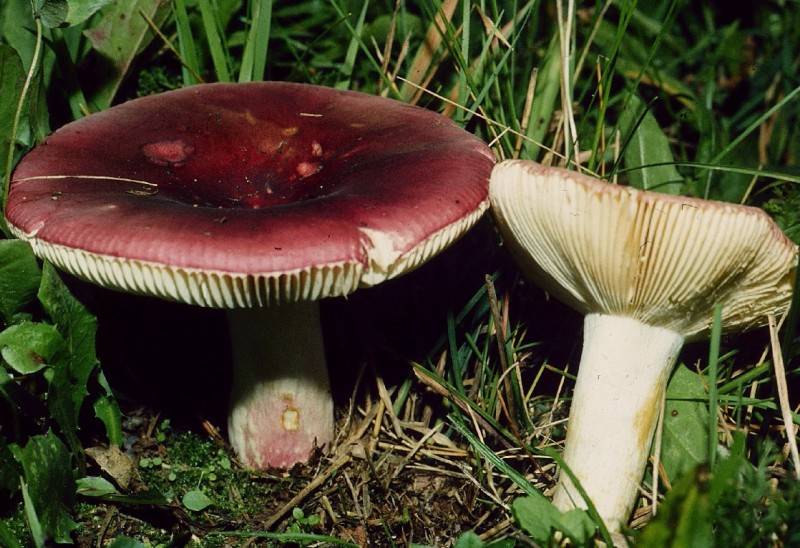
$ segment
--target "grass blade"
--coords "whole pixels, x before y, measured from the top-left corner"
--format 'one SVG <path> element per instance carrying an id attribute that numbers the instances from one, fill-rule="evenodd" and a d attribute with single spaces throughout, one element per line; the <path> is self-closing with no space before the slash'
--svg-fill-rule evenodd
<path id="1" fill-rule="evenodd" d="M 178 49 L 183 62 L 185 66 L 182 66 L 182 78 L 185 85 L 200 83 L 194 75 L 199 74 L 200 70 L 197 54 L 197 49 L 191 29 L 188 14 L 186 9 L 185 0 L 175 0 L 173 6 L 178 39 Z"/>
<path id="2" fill-rule="evenodd" d="M 364 3 L 355 27 L 352 34 L 347 50 L 344 61 L 341 67 L 341 71 L 344 78 L 339 80 L 334 87 L 337 89 L 349 89 L 355 62 L 359 46 L 359 38 L 362 34 L 369 1 L 367 0 Z"/>
<path id="3" fill-rule="evenodd" d="M 548 134 L 560 88 L 560 82 L 561 62 L 558 37 L 554 36 L 550 43 L 544 58 L 543 63 L 538 73 L 535 92 L 531 110 L 531 118 L 528 122 L 526 135 L 530 140 L 526 142 L 524 158 L 535 160 L 539 158 L 544 149 L 536 143 L 543 143 L 546 135 Z"/>
<path id="4" fill-rule="evenodd" d="M 717 423 L 718 395 L 717 381 L 722 319 L 722 306 L 716 303 L 713 313 L 713 319 L 709 352 L 709 375 L 708 373 L 709 390 L 709 459 L 712 469 L 715 463 L 716 451 L 716 447 L 718 442 Z"/>
<path id="5" fill-rule="evenodd" d="M 766 177 L 788 182 L 796 183 L 800 184 L 800 176 L 785 172 L 770 170 L 764 170 L 756 168 L 750 168 L 731 165 L 718 165 L 707 163 L 679 161 L 673 162 L 662 162 L 627 168 L 617 170 L 616 173 L 623 173 L 643 169 L 647 167 L 653 167 L 667 165 L 721 171 L 744 174 L 753 176 Z"/>
<path id="6" fill-rule="evenodd" d="M 272 0 L 256 0 L 250 3 L 251 24 L 245 45 L 238 82 L 262 81 L 264 78 L 269 41 L 271 30 L 271 21 L 273 4 Z"/>
<path id="7" fill-rule="evenodd" d="M 215 14 L 216 13 L 211 4 L 211 0 L 198 0 L 198 4 L 201 14 L 203 26 L 216 75 L 218 81 L 223 82 L 232 82 L 228 66 L 228 55 L 221 38 L 220 33 L 219 23 Z"/>
<path id="8" fill-rule="evenodd" d="M 459 433 L 466 438 L 469 443 L 480 455 L 513 481 L 526 494 L 546 500 L 543 494 L 539 491 L 521 474 L 502 459 L 489 447 L 477 438 L 466 426 L 461 419 L 451 414 L 447 417 Z"/>
<path id="9" fill-rule="evenodd" d="M 446 23 L 451 21 L 458 3 L 458 0 L 444 0 L 433 17 L 424 39 L 416 53 L 406 77 L 411 84 L 422 84 L 431 70 L 436 70 L 439 65 L 434 63 L 439 57 L 441 44 L 445 34 Z M 413 103 L 415 97 L 419 97 L 418 90 L 407 82 L 400 89 L 401 98 Z"/>

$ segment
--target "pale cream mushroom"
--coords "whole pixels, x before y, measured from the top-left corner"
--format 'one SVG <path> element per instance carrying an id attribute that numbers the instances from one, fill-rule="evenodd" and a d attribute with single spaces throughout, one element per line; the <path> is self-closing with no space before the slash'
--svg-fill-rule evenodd
<path id="1" fill-rule="evenodd" d="M 616 531 L 627 520 L 637 497 L 637 486 L 642 479 L 666 383 L 683 343 L 708 336 L 715 304 L 721 304 L 724 330 L 737 331 L 764 325 L 768 314 L 781 314 L 790 306 L 798 249 L 761 209 L 643 191 L 603 182 L 574 172 L 523 161 L 507 161 L 495 166 L 490 183 L 490 202 L 505 241 L 528 276 L 556 297 L 585 314 L 583 350 L 569 418 L 564 459 L 586 491 L 609 528 Z M 562 474 L 553 499 L 557 508 L 587 507 L 566 474 Z"/>

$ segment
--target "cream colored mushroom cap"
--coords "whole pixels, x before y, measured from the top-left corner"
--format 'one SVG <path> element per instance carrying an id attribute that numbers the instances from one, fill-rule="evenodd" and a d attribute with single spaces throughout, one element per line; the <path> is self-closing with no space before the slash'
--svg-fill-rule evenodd
<path id="1" fill-rule="evenodd" d="M 572 171 L 547 167 L 528 161 L 504 161 L 493 169 L 490 185 L 491 207 L 505 240 L 530 278 L 571 306 L 584 313 L 602 313 L 635 318 L 647 324 L 673 329 L 688 338 L 699 338 L 710 330 L 712 307 L 719 302 L 723 308 L 723 325 L 726 330 L 742 330 L 765 324 L 768 313 L 780 315 L 790 306 L 798 250 L 766 213 L 757 208 L 644 191 L 607 183 Z"/>

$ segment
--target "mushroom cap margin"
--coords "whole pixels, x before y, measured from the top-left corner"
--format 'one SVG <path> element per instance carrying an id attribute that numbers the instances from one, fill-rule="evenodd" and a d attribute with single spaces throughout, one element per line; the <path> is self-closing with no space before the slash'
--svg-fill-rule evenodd
<path id="1" fill-rule="evenodd" d="M 711 329 L 711 309 L 717 302 L 723 306 L 723 326 L 727 331 L 744 330 L 765 324 L 768 313 L 780 315 L 790 306 L 798 250 L 767 214 L 758 208 L 657 193 L 606 183 L 573 171 L 542 166 L 534 162 L 516 160 L 499 163 L 494 169 L 490 184 L 491 208 L 506 242 L 527 275 L 569 305 L 584 313 L 603 313 L 635 318 L 645 323 L 675 330 L 688 339 L 702 338 Z"/>
<path id="2" fill-rule="evenodd" d="M 137 99 L 64 126 L 22 160 L 13 176 L 7 216 L 12 232 L 31 243 L 36 253 L 68 271 L 99 285 L 206 306 L 241 307 L 342 295 L 396 276 L 427 261 L 473 225 L 488 206 L 488 176 L 494 162 L 490 151 L 481 141 L 436 113 L 379 97 L 300 84 L 268 83 L 202 85 Z M 229 135 L 261 122 L 272 98 L 280 111 L 263 126 L 294 129 L 302 123 L 330 138 L 324 144 L 325 158 L 331 149 L 331 177 L 338 176 L 346 187 L 320 197 L 257 211 L 232 208 L 188 207 L 172 199 L 140 193 L 135 183 L 113 180 L 117 177 L 148 181 L 191 167 L 192 157 L 183 162 L 185 155 L 201 156 L 203 144 L 172 146 L 185 141 L 172 137 L 188 125 L 175 119 L 180 115 L 194 116 L 200 134 L 221 121 L 234 120 Z M 139 162 L 153 141 L 164 145 L 165 162 Z M 352 134 L 354 143 L 344 142 Z"/>

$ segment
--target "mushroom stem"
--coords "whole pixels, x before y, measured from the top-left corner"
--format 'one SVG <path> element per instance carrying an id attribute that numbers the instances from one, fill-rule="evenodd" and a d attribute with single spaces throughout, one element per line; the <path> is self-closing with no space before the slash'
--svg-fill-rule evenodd
<path id="1" fill-rule="evenodd" d="M 638 485 L 643 476 L 660 404 L 668 378 L 684 340 L 682 335 L 672 330 L 645 324 L 633 318 L 593 313 L 586 316 L 584 324 L 584 344 L 568 424 L 564 461 L 580 482 L 609 529 L 616 532 L 626 522 L 636 498 Z M 566 474 L 562 473 L 554 495 L 554 503 L 559 509 L 586 508 L 585 503 Z"/>
<path id="2" fill-rule="evenodd" d="M 257 309 L 229 310 L 228 315 L 233 350 L 234 378 L 228 426 L 230 441 L 244 465 L 253 468 L 288 468 L 297 463 L 306 461 L 315 447 L 321 447 L 332 440 L 334 431 L 333 406 L 326 364 L 317 302 L 303 302 Z"/>

